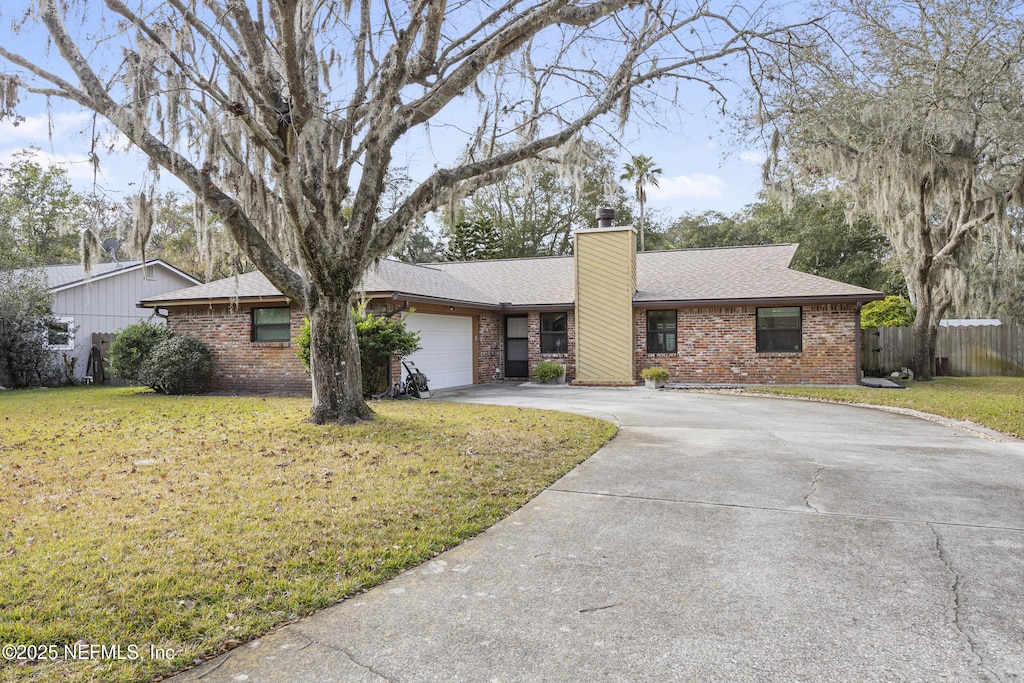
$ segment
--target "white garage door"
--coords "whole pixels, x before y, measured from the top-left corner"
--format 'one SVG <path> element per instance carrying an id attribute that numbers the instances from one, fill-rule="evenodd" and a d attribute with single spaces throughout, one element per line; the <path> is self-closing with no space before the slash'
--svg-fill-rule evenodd
<path id="1" fill-rule="evenodd" d="M 405 318 L 407 329 L 419 331 L 421 350 L 406 358 L 428 377 L 430 390 L 467 385 L 473 384 L 473 362 L 472 317 L 413 313 Z"/>

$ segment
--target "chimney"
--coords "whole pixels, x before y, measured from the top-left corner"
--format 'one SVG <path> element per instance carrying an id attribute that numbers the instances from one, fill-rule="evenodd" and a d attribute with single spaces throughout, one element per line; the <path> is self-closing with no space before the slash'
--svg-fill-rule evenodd
<path id="1" fill-rule="evenodd" d="M 608 207 L 604 207 L 596 210 L 597 228 L 609 228 L 613 226 L 615 215 L 615 209 Z"/>
<path id="2" fill-rule="evenodd" d="M 634 325 L 633 298 L 636 292 L 636 230 L 631 227 L 614 227 L 614 209 L 602 208 L 596 212 L 598 228 L 577 230 L 574 234 L 576 364 L 576 385 L 634 385 Z"/>

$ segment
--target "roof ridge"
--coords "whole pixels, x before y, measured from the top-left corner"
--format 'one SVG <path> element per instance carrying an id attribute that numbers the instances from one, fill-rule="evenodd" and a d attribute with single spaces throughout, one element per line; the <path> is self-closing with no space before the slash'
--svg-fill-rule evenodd
<path id="1" fill-rule="evenodd" d="M 497 259 L 481 259 L 466 261 L 438 261 L 417 265 L 430 266 L 436 265 L 440 266 L 490 263 L 513 262 L 533 261 L 567 259 L 573 258 L 572 255 L 550 255 L 546 256 L 516 257 Z"/>
<path id="2" fill-rule="evenodd" d="M 691 247 L 671 249 L 649 250 L 641 252 L 637 251 L 638 256 L 642 254 L 672 253 L 681 252 L 714 251 L 723 251 L 730 250 L 781 247 L 799 247 L 799 243 L 790 242 L 784 243 L 757 244 L 747 245 L 731 245 L 712 247 Z"/>

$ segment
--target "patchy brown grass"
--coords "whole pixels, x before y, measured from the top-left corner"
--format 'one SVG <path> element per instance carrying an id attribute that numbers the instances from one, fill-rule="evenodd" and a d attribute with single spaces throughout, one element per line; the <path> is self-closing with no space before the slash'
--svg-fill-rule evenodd
<path id="1" fill-rule="evenodd" d="M 63 681 L 140 681 L 181 668 L 385 580 L 483 530 L 516 509 L 605 443 L 615 432 L 613 425 L 588 418 L 553 412 L 427 401 L 378 403 L 376 421 L 351 427 L 317 427 L 305 422 L 308 399 L 159 396 L 135 389 L 80 388 L 0 393 L 0 645 L 44 646 L 58 661 L 0 661 L 0 680 Z M 120 658 L 109 650 L 97 657 L 87 646 L 121 647 Z M 87 655 L 83 661 L 66 659 L 65 646 Z M 151 646 L 171 657 L 152 657 Z"/>

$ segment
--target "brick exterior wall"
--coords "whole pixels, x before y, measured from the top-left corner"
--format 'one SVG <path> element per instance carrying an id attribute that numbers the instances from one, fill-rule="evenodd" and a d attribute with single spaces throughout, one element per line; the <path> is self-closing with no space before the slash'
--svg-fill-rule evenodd
<path id="1" fill-rule="evenodd" d="M 173 333 L 192 336 L 202 341 L 210 351 L 213 367 L 210 390 L 219 392 L 268 393 L 287 395 L 310 395 L 311 383 L 300 358 L 296 355 L 297 347 L 294 342 L 303 325 L 303 313 L 295 307 L 290 308 L 291 342 L 251 342 L 251 311 L 254 306 L 246 304 L 235 306 L 224 304 L 191 308 L 175 307 L 169 309 L 168 326 Z M 281 305 L 268 303 L 256 307 L 271 307 Z"/>
<path id="2" fill-rule="evenodd" d="M 647 354 L 645 309 L 634 310 L 635 376 L 639 380 L 642 369 L 659 365 L 669 370 L 672 382 L 730 384 L 855 384 L 858 378 L 855 337 L 856 311 L 854 304 L 808 305 L 802 308 L 802 353 L 756 353 L 756 309 L 752 307 L 718 307 L 684 308 L 677 311 L 677 353 Z M 251 342 L 251 304 L 237 306 L 223 305 L 169 308 L 168 327 L 175 333 L 197 337 L 209 347 L 214 367 L 211 390 L 222 392 L 266 393 L 308 395 L 312 387 L 293 342 Z M 504 313 L 489 311 L 459 311 L 474 314 L 474 347 L 477 384 L 504 380 Z M 568 312 L 568 348 L 565 354 L 541 354 L 540 349 L 540 312 L 528 313 L 530 371 L 544 359 L 567 365 L 567 383 L 575 379 L 575 315 Z M 291 307 L 291 340 L 297 338 L 303 323 L 303 312 Z M 415 308 L 421 312 L 449 313 L 447 308 L 420 305 Z M 402 376 L 401 365 L 396 363 L 391 374 L 394 381 Z M 372 307 L 377 313 L 394 308 L 386 304 Z"/>
<path id="3" fill-rule="evenodd" d="M 567 316 L 567 352 L 560 354 L 541 354 L 540 322 L 541 312 L 528 313 L 528 355 L 531 380 L 533 377 L 534 369 L 539 362 L 546 361 L 559 363 L 566 366 L 565 382 L 570 382 L 575 379 L 576 374 L 575 351 L 576 347 L 575 316 L 573 311 L 568 311 Z"/>
<path id="4" fill-rule="evenodd" d="M 856 308 L 852 303 L 802 306 L 802 352 L 756 353 L 756 307 L 707 307 L 678 309 L 677 314 L 677 352 L 667 354 L 647 354 L 646 309 L 635 309 L 634 326 L 636 377 L 646 367 L 661 366 L 670 372 L 670 382 L 738 384 L 856 384 L 858 379 L 856 363 Z"/>
<path id="5" fill-rule="evenodd" d="M 479 314 L 474 346 L 476 350 L 477 376 L 478 383 L 490 383 L 504 379 L 504 316 L 497 312 L 486 311 Z"/>
<path id="6" fill-rule="evenodd" d="M 477 382 L 483 384 L 505 380 L 505 314 L 497 312 L 479 312 L 476 336 L 477 362 Z M 575 318 L 573 311 L 567 311 L 567 352 L 560 354 L 541 354 L 540 323 L 540 312 L 527 313 L 528 335 L 528 366 L 532 377 L 533 371 L 537 364 L 543 361 L 557 362 L 566 366 L 566 381 L 570 383 L 575 377 Z"/>

